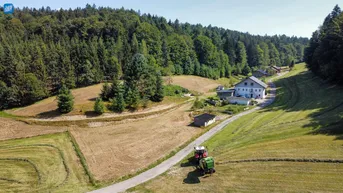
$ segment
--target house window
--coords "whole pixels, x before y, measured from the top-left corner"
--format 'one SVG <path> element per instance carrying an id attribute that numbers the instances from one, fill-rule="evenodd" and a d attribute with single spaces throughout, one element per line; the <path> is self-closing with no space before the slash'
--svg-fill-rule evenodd
<path id="1" fill-rule="evenodd" d="M 255 84 L 253 83 L 249 84 L 252 86 Z"/>
<path id="2" fill-rule="evenodd" d="M 259 93 L 261 90 L 262 89 L 259 89 Z"/>
<path id="3" fill-rule="evenodd" d="M 239 91 L 240 91 L 239 87 L 238 90 Z"/>
<path id="4" fill-rule="evenodd" d="M 245 82 L 244 85 L 247 86 L 247 82 Z"/>
<path id="5" fill-rule="evenodd" d="M 257 92 L 257 89 L 255 89 L 255 92 Z"/>

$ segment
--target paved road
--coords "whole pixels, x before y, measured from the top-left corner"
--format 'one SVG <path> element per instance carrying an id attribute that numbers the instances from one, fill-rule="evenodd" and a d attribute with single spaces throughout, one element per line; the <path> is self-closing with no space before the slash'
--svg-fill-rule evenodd
<path id="1" fill-rule="evenodd" d="M 268 82 L 269 86 L 271 87 L 271 92 L 269 96 L 257 107 L 253 109 L 243 112 L 225 120 L 192 142 L 173 156 L 155 167 L 144 172 L 134 177 L 129 179 L 109 186 L 104 188 L 93 191 L 90 193 L 112 193 L 123 192 L 130 188 L 134 187 L 151 179 L 152 179 L 165 172 L 170 168 L 182 160 L 194 150 L 194 147 L 200 145 L 211 137 L 225 128 L 225 126 L 243 116 L 258 110 L 270 104 L 274 101 L 275 97 L 275 86 L 272 82 Z"/>

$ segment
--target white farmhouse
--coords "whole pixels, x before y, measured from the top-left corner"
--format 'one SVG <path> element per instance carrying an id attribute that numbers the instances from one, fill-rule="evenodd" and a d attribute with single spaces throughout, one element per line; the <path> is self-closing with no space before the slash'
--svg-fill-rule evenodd
<path id="1" fill-rule="evenodd" d="M 248 78 L 235 85 L 235 96 L 237 97 L 256 98 L 265 98 L 266 96 L 266 88 L 269 87 L 265 83 L 253 76 L 252 76 Z"/>

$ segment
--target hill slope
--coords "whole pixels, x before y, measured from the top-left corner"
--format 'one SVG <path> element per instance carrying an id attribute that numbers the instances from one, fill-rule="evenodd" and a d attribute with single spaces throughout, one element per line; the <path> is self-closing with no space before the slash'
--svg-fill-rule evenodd
<path id="1" fill-rule="evenodd" d="M 238 77 L 234 76 L 232 76 L 229 78 L 221 78 L 217 80 L 210 79 L 197 76 L 187 75 L 181 75 L 177 76 L 172 76 L 171 79 L 169 77 L 165 77 L 164 79 L 167 84 L 169 83 L 171 84 L 178 85 L 192 91 L 195 91 L 201 93 L 206 93 L 211 91 L 220 85 L 224 85 L 226 87 L 230 87 L 234 85 L 236 83 L 240 81 L 239 78 L 242 78 L 243 76 Z"/>
<path id="2" fill-rule="evenodd" d="M 340 192 L 343 184 L 342 178 L 343 164 L 291 162 L 266 162 L 224 163 L 230 160 L 277 158 L 285 158 L 308 159 L 312 158 L 323 159 L 343 159 L 342 149 L 343 141 L 342 133 L 343 101 L 342 97 L 343 89 L 336 86 L 328 85 L 307 71 L 304 65 L 297 65 L 295 69 L 281 79 L 276 81 L 278 97 L 273 105 L 263 110 L 245 116 L 231 124 L 224 130 L 205 143 L 217 163 L 217 173 L 207 178 L 200 177 L 196 169 L 185 161 L 180 166 L 176 166 L 164 175 L 134 189 L 139 192 L 167 192 L 171 189 L 175 192 L 278 192 L 307 192 Z"/>

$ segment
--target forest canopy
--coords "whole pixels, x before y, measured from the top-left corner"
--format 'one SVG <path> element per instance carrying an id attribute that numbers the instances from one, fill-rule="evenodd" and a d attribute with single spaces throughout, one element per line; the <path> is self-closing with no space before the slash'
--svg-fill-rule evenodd
<path id="1" fill-rule="evenodd" d="M 305 61 L 309 69 L 315 74 L 334 83 L 343 84 L 343 14 L 339 6 L 337 4 L 332 11 L 325 19 L 322 25 L 313 34 L 310 40 L 309 45 L 305 50 Z"/>
<path id="2" fill-rule="evenodd" d="M 16 9 L 14 15 L 4 15 L 1 7 L 0 23 L 0 109 L 27 105 L 46 97 L 56 94 L 63 84 L 69 88 L 82 87 L 113 79 L 122 79 L 132 83 L 131 87 L 136 86 L 140 94 L 144 93 L 152 98 L 154 93 L 148 89 L 143 91 L 138 82 L 133 77 L 131 67 L 133 56 L 139 53 L 140 61 L 144 56 L 146 72 L 160 73 L 165 76 L 176 74 L 196 75 L 216 79 L 222 77 L 229 77 L 233 74 L 240 74 L 250 72 L 249 70 L 271 65 L 281 66 L 303 61 L 304 48 L 308 42 L 307 38 L 280 36 L 259 36 L 211 26 L 194 25 L 187 23 L 180 23 L 179 20 L 169 21 L 162 17 L 148 14 L 143 14 L 139 11 L 92 6 L 88 4 L 84 8 L 52 10 L 48 7 L 43 7 L 39 9 L 25 7 L 21 9 Z M 154 76 L 148 80 L 154 81 Z"/>

